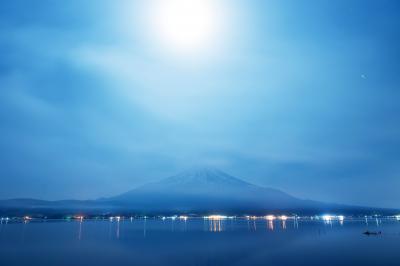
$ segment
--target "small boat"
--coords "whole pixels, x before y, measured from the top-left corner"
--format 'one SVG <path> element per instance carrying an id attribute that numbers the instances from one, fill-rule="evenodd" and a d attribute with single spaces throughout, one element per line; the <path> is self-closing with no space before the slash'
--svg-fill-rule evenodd
<path id="1" fill-rule="evenodd" d="M 373 235 L 381 235 L 381 231 L 376 232 L 374 231 L 368 231 L 368 230 L 363 233 L 363 234 L 368 236 Z"/>

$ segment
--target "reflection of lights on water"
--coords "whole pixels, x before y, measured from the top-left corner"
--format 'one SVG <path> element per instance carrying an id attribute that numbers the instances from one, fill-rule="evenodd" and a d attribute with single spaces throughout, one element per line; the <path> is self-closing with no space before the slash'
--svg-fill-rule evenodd
<path id="1" fill-rule="evenodd" d="M 340 225 L 343 225 L 344 221 L 344 216 L 342 215 L 341 215 L 337 216 L 337 217 L 339 221 Z"/>
<path id="2" fill-rule="evenodd" d="M 117 216 L 116 218 L 117 222 L 116 235 L 117 239 L 119 239 L 120 235 L 120 218 L 122 217 Z"/>
<path id="3" fill-rule="evenodd" d="M 143 236 L 146 237 L 146 233 L 147 229 L 146 224 L 147 226 L 147 216 L 144 216 L 143 225 Z"/>
<path id="4" fill-rule="evenodd" d="M 397 221 L 400 221 L 400 215 L 396 215 L 395 217 Z"/>
<path id="5" fill-rule="evenodd" d="M 274 224 L 273 220 L 268 220 L 268 229 L 273 231 L 274 229 Z"/>
<path id="6" fill-rule="evenodd" d="M 299 218 L 296 214 L 294 217 L 294 228 L 298 229 L 299 227 L 298 218 Z"/>
<path id="7" fill-rule="evenodd" d="M 222 227 L 222 220 L 220 219 L 216 220 L 218 219 L 209 219 L 209 231 L 214 232 L 221 232 L 223 230 Z"/>
<path id="8" fill-rule="evenodd" d="M 286 220 L 282 220 L 282 229 L 286 229 Z"/>
<path id="9" fill-rule="evenodd" d="M 276 218 L 276 216 L 272 215 L 267 215 L 263 217 L 268 221 L 267 226 L 269 230 L 274 230 L 274 221 Z"/>
<path id="10" fill-rule="evenodd" d="M 203 219 L 209 221 L 209 231 L 214 232 L 219 232 L 223 231 L 223 221 L 226 219 L 231 219 L 234 217 L 230 217 L 223 215 L 211 215 L 207 216 L 204 216 Z"/>
<path id="11" fill-rule="evenodd" d="M 78 236 L 78 240 L 81 240 L 82 236 L 82 230 L 83 216 L 80 216 L 79 219 L 79 227 Z"/>
<path id="12" fill-rule="evenodd" d="M 345 221 L 345 216 L 341 215 L 336 215 L 338 216 L 332 215 L 324 215 L 321 217 L 324 222 L 328 224 L 331 224 L 332 226 L 332 221 L 335 220 L 339 221 L 340 225 L 343 225 L 344 219 Z"/>

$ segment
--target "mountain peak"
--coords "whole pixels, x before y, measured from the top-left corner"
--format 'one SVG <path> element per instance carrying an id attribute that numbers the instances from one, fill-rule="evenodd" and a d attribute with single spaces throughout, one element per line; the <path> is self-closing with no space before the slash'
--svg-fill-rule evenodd
<path id="1" fill-rule="evenodd" d="M 230 175 L 216 168 L 210 167 L 197 167 L 189 169 L 178 174 L 162 180 L 159 182 L 165 185 L 166 184 L 174 184 L 178 186 L 187 185 L 199 186 L 200 185 L 228 186 L 247 186 L 251 184 Z"/>

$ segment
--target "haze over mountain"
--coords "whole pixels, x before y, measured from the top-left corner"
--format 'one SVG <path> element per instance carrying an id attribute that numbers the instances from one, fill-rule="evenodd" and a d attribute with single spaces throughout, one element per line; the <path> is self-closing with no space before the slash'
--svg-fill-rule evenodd
<path id="1" fill-rule="evenodd" d="M 276 189 L 260 187 L 249 183 L 213 168 L 195 168 L 162 180 L 158 182 L 154 182 L 132 190 L 118 196 L 107 199 L 117 205 L 137 209 L 144 208 L 155 211 L 167 210 L 188 211 L 218 211 L 229 210 L 242 211 L 268 209 L 287 209 L 301 207 L 308 207 L 308 203 L 305 202 Z"/>
<path id="2" fill-rule="evenodd" d="M 214 168 L 196 168 L 181 173 L 131 190 L 127 192 L 113 197 L 87 201 L 75 200 L 51 201 L 28 199 L 16 199 L 0 201 L 0 209 L 2 213 L 13 211 L 36 213 L 49 211 L 56 213 L 75 211 L 90 213 L 122 212 L 141 213 L 210 213 L 219 212 L 239 214 L 249 213 L 282 212 L 311 213 L 315 214 L 326 211 L 345 212 L 350 213 L 371 212 L 371 208 L 322 203 L 315 201 L 299 199 L 277 189 L 262 187 L 246 182 Z"/>

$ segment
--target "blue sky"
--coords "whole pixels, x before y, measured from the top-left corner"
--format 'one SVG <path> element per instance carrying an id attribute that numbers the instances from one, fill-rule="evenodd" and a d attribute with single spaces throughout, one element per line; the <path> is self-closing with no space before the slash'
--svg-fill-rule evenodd
<path id="1" fill-rule="evenodd" d="M 210 46 L 197 53 L 180 54 L 167 48 L 149 34 L 150 28 L 145 19 L 146 1 L 17 1 L 5 1 L 0 8 L 0 175 L 1 179 L 0 198 L 33 197 L 48 199 L 79 198 L 94 198 L 113 195 L 142 184 L 200 165 L 213 166 L 253 183 L 278 188 L 299 197 L 335 202 L 375 206 L 400 207 L 400 89 L 400 49 L 400 4 L 396 1 L 316 1 L 228 1 L 220 0 L 222 27 Z"/>

